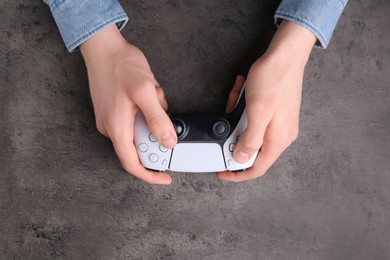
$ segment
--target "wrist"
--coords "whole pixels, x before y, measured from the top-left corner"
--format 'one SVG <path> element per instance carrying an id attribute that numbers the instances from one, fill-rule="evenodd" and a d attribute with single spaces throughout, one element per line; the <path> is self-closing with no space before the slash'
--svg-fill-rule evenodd
<path id="1" fill-rule="evenodd" d="M 93 62 L 98 62 L 106 57 L 110 55 L 111 56 L 116 53 L 125 46 L 129 45 L 119 31 L 116 25 L 112 25 L 97 33 L 92 37 L 80 45 L 80 49 L 83 57 L 87 65 Z"/>
<path id="2" fill-rule="evenodd" d="M 274 60 L 275 59 L 285 64 L 289 64 L 293 63 L 304 67 L 306 64 L 312 49 L 315 43 L 316 39 L 315 35 L 310 31 L 304 27 L 293 22 L 288 21 L 284 20 L 281 24 L 274 36 L 265 54 L 267 56 Z"/>

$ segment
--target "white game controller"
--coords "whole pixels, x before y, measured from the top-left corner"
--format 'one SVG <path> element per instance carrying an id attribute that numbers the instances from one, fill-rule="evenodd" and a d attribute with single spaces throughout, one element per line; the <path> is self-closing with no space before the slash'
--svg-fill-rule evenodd
<path id="1" fill-rule="evenodd" d="M 148 128 L 145 118 L 141 112 L 137 113 L 135 123 L 134 141 L 141 162 L 145 168 L 155 171 L 202 172 L 218 172 L 227 170 L 232 171 L 241 171 L 251 167 L 257 156 L 257 152 L 247 163 L 239 163 L 234 160 L 233 153 L 236 144 L 240 135 L 247 128 L 247 116 L 245 106 L 244 86 L 241 92 L 233 112 L 225 114 L 179 114 L 170 116 L 178 138 L 178 143 L 173 149 L 167 149 L 160 145 Z"/>

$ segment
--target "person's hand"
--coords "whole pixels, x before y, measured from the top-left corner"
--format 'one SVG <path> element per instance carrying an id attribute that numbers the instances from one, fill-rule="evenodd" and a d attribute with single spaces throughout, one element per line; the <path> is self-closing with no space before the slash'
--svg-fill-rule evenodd
<path id="1" fill-rule="evenodd" d="M 232 172 L 228 171 L 217 173 L 218 178 L 228 181 L 237 182 L 253 179 L 264 175 L 280 155 L 298 136 L 299 114 L 300 108 L 302 84 L 304 69 L 316 39 L 310 31 L 301 26 L 291 22 L 284 21 L 275 35 L 266 53 L 253 64 L 248 74 L 245 91 L 246 107 L 248 118 L 248 124 L 247 128 L 240 137 L 234 151 L 234 160 L 243 163 L 248 161 L 256 151 L 260 150 L 252 167 L 244 172 Z M 245 79 L 239 75 L 230 95 L 227 107 L 227 112 L 233 109 Z"/>
<path id="2" fill-rule="evenodd" d="M 97 128 L 100 133 L 111 139 L 116 152 L 124 169 L 128 172 L 148 183 L 155 184 L 167 184 L 171 183 L 171 177 L 166 173 L 158 173 L 146 170 L 140 163 L 133 140 L 134 121 L 137 110 L 141 109 L 147 121 L 149 129 L 162 145 L 167 148 L 172 148 L 177 142 L 177 137 L 170 119 L 165 112 L 167 104 L 163 91 L 156 80 L 144 55 L 138 48 L 127 43 L 118 30 L 115 25 L 113 25 L 96 34 L 80 46 L 87 68 L 91 95 L 93 103 Z"/>

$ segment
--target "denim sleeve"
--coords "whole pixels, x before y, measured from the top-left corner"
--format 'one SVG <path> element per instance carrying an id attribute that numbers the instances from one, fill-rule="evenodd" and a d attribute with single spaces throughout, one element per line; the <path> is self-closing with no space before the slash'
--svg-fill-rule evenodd
<path id="1" fill-rule="evenodd" d="M 123 9 L 117 0 L 44 0 L 45 3 L 49 5 L 52 14 L 55 20 L 65 44 L 69 52 L 73 51 L 82 43 L 91 37 L 96 33 L 113 24 L 116 24 L 120 30 L 124 27 L 128 20 L 127 16 Z"/>
<path id="2" fill-rule="evenodd" d="M 348 0 L 283 0 L 277 9 L 275 15 L 275 23 L 278 27 L 282 19 L 288 20 L 300 24 L 315 34 L 317 38 L 316 46 L 319 47 L 326 48 L 328 45 L 339 18 Z"/>

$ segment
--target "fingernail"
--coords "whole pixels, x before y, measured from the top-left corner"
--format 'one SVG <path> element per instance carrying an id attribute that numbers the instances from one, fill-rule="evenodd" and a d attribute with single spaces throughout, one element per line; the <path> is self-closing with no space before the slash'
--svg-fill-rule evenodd
<path id="1" fill-rule="evenodd" d="M 170 149 L 168 148 L 172 148 L 175 144 L 175 140 L 172 134 L 168 132 L 164 134 L 163 133 L 161 140 L 162 142 L 161 143 L 164 147 Z"/>
<path id="2" fill-rule="evenodd" d="M 238 162 L 247 162 L 249 159 L 249 154 L 244 152 L 240 150 L 236 152 L 235 155 L 236 155 L 235 158 Z"/>

